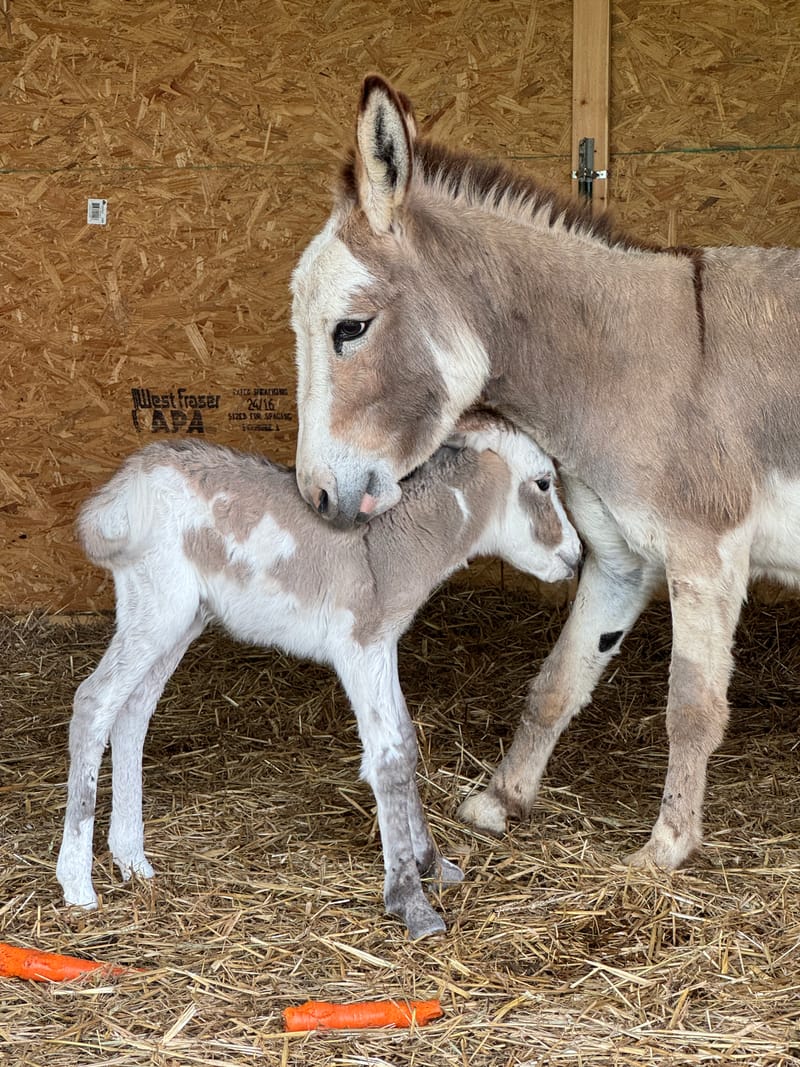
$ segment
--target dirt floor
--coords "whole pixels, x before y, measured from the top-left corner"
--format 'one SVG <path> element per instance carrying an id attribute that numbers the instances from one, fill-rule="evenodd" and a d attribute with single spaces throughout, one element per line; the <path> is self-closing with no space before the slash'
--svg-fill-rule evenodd
<path id="1" fill-rule="evenodd" d="M 520 590 L 449 588 L 429 603 L 401 647 L 401 676 L 421 743 L 421 786 L 437 840 L 467 870 L 466 882 L 435 899 L 450 927 L 445 937 L 410 944 L 400 924 L 382 915 L 379 842 L 371 794 L 358 777 L 359 746 L 347 704 L 330 671 L 206 634 L 191 648 L 162 701 L 148 736 L 145 771 L 146 845 L 158 874 L 152 884 L 121 884 L 104 845 L 110 801 L 107 766 L 100 783 L 94 877 L 103 905 L 92 915 L 62 909 L 54 870 L 65 800 L 67 726 L 74 687 L 95 666 L 109 636 L 111 621 L 0 620 L 0 939 L 134 967 L 123 976 L 55 986 L 0 978 L 0 1063 L 10 1067 L 307 1065 L 314 1067 L 547 1067 L 551 1065 L 742 1064 L 754 1067 L 800 1064 L 800 650 L 797 601 L 748 607 L 740 627 L 729 734 L 709 770 L 705 849 L 689 868 L 673 875 L 631 872 L 619 861 L 644 841 L 657 812 L 666 761 L 663 712 L 669 656 L 669 609 L 661 603 L 647 613 L 588 708 L 557 746 L 534 817 L 500 841 L 473 834 L 453 818 L 458 802 L 489 774 L 513 731 L 530 674 L 555 639 L 565 613 Z M 418 1029 L 284 1035 L 280 1009 L 310 999 L 441 998 L 443 1020 Z"/>

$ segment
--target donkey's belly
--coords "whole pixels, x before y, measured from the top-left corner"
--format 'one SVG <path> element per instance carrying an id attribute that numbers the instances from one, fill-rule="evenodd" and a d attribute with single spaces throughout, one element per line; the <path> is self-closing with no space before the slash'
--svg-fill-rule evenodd
<path id="1" fill-rule="evenodd" d="M 751 570 L 755 575 L 767 576 L 780 581 L 796 584 L 800 579 L 800 482 L 776 477 L 771 480 L 771 486 L 757 506 L 750 558 Z"/>

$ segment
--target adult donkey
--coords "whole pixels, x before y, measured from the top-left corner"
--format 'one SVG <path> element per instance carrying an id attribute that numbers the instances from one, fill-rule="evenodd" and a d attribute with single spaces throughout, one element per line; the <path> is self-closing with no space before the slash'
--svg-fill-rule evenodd
<path id="1" fill-rule="evenodd" d="M 357 122 L 357 147 L 344 167 L 332 216 L 301 258 L 293 279 L 300 418 L 298 484 L 307 502 L 333 522 L 362 521 L 396 503 L 399 479 L 432 453 L 467 407 L 480 399 L 524 428 L 560 464 L 570 510 L 589 551 L 568 623 L 533 683 L 517 735 L 486 791 L 461 805 L 463 819 L 495 833 L 531 809 L 550 753 L 569 720 L 587 703 L 602 672 L 664 576 L 672 608 L 673 640 L 666 723 L 671 748 L 661 810 L 648 842 L 631 860 L 673 869 L 699 845 L 707 762 L 725 733 L 733 635 L 750 574 L 796 583 L 800 577 L 800 252 L 751 248 L 652 250 L 615 234 L 608 221 L 504 168 L 418 140 L 410 105 L 386 81 L 372 75 L 363 85 Z"/>

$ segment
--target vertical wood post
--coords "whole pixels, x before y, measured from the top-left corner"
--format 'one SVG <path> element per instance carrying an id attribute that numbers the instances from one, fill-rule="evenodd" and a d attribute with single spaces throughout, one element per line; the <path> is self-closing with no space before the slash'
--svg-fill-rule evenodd
<path id="1" fill-rule="evenodd" d="M 594 138 L 594 171 L 607 172 L 608 163 L 610 17 L 610 0 L 573 0 L 573 101 L 572 124 L 572 175 L 578 171 L 580 141 L 584 138 Z M 592 183 L 592 201 L 598 211 L 608 203 L 608 178 L 595 178 Z M 578 181 L 573 177 L 573 191 L 578 192 Z"/>

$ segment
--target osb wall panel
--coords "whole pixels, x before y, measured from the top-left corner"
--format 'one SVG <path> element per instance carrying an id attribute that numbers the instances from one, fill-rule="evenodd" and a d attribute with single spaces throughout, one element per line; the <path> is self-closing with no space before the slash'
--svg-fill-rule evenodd
<path id="1" fill-rule="evenodd" d="M 72 530 L 76 506 L 127 452 L 160 434 L 192 434 L 292 460 L 295 439 L 293 354 L 287 285 L 296 257 L 327 215 L 332 170 L 352 129 L 358 87 L 365 71 L 380 69 L 412 91 L 438 132 L 487 152 L 543 152 L 550 175 L 569 139 L 570 5 L 562 0 L 534 4 L 332 2 L 168 3 L 110 0 L 14 3 L 0 45 L 0 288 L 2 457 L 0 461 L 0 607 L 92 609 L 111 606 L 109 583 L 76 552 Z M 87 197 L 107 199 L 108 225 L 85 225 Z"/>
<path id="2" fill-rule="evenodd" d="M 795 0 L 723 0 L 695 3 L 671 0 L 618 0 L 612 4 L 612 77 L 610 119 L 612 134 L 612 199 L 618 219 L 640 236 L 668 244 L 800 245 L 800 7 Z"/>
<path id="3" fill-rule="evenodd" d="M 104 577 L 83 563 L 73 543 L 74 508 L 125 454 L 161 434 L 192 434 L 292 460 L 295 436 L 288 282 L 297 255 L 326 217 L 332 170 L 351 129 L 357 87 L 366 70 L 381 70 L 413 95 L 423 126 L 445 140 L 513 161 L 566 188 L 569 184 L 572 4 L 567 0 L 501 0 L 262 2 L 95 0 L 41 3 L 1 0 L 0 5 L 0 133 L 0 608 L 92 609 L 112 605 Z M 798 15 L 793 2 L 680 3 L 621 0 L 612 5 L 612 200 L 622 221 L 641 236 L 672 242 L 797 243 L 797 149 L 798 141 Z M 108 225 L 86 225 L 86 198 L 107 199 Z"/>

